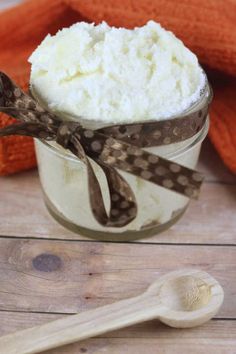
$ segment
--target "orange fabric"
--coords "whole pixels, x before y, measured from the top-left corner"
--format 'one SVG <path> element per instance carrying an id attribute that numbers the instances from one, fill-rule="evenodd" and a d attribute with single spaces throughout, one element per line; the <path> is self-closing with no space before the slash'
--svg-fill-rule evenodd
<path id="1" fill-rule="evenodd" d="M 226 165 L 236 174 L 236 0 L 184 0 L 177 2 L 173 0 L 52 0 L 31 0 L 0 14 L 0 69 L 10 75 L 26 89 L 29 78 L 30 65 L 26 62 L 30 54 L 41 41 L 47 33 L 53 34 L 60 28 L 68 26 L 77 21 L 98 22 L 105 20 L 111 25 L 129 27 L 143 25 L 148 19 L 153 19 L 161 23 L 165 28 L 173 31 L 193 51 L 197 54 L 202 64 L 208 66 L 211 81 L 213 85 L 215 96 L 211 111 L 211 126 L 209 135 L 212 141 Z M 5 137 L 0 140 L 0 174 L 6 174 L 29 168 L 36 164 L 33 148 L 32 139 L 25 137 Z M 0 119 L 0 127 L 12 123 L 13 120 L 1 114 Z"/>

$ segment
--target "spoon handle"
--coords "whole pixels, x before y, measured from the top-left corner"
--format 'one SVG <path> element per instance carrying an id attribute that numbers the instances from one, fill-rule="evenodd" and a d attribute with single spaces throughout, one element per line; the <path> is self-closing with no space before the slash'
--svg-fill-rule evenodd
<path id="1" fill-rule="evenodd" d="M 4 349 L 4 354 L 29 354 L 36 353 L 88 338 L 95 336 L 147 320 L 152 319 L 157 317 L 160 310 L 158 296 L 153 297 L 140 295 L 140 296 L 124 300 L 108 305 L 91 310 L 80 313 L 82 314 L 73 315 L 35 327 L 4 336 L 0 338 L 0 348 Z"/>

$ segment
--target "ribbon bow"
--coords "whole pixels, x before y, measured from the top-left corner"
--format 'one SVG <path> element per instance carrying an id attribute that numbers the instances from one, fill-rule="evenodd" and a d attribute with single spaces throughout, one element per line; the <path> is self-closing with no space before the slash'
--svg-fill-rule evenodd
<path id="1" fill-rule="evenodd" d="M 24 92 L 5 74 L 0 71 L 0 111 L 6 113 L 22 122 L 8 126 L 0 130 L 0 136 L 13 135 L 26 135 L 45 140 L 54 140 L 64 148 L 69 150 L 87 165 L 90 202 L 93 214 L 97 221 L 104 226 L 111 227 L 122 227 L 131 222 L 137 216 L 137 205 L 135 196 L 127 182 L 119 173 L 116 168 L 123 170 L 155 184 L 187 196 L 191 198 L 197 198 L 201 184 L 203 180 L 203 176 L 195 171 L 143 150 L 140 148 L 169 144 L 190 138 L 201 130 L 206 120 L 209 102 L 201 109 L 180 118 L 151 122 L 116 125 L 97 130 L 85 129 L 80 122 L 62 121 L 53 113 L 45 109 L 35 100 Z M 99 183 L 91 165 L 89 158 L 95 161 L 102 169 L 105 174 L 109 188 L 110 200 L 110 210 L 108 215 L 106 211 Z"/>

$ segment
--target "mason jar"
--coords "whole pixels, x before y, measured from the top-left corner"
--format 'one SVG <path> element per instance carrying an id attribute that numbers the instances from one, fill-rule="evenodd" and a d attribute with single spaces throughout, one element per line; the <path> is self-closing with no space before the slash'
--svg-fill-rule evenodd
<path id="1" fill-rule="evenodd" d="M 141 178 L 120 170 L 118 171 L 126 180 L 131 187 L 135 195 L 138 207 L 137 217 L 127 225 L 122 227 L 106 227 L 99 224 L 92 214 L 89 200 L 87 170 L 86 165 L 69 151 L 64 149 L 55 142 L 51 142 L 35 139 L 35 143 L 39 172 L 45 203 L 52 216 L 61 224 L 67 228 L 79 234 L 100 240 L 123 241 L 136 239 L 154 235 L 167 229 L 181 217 L 189 205 L 189 198 L 180 194 L 147 181 Z M 207 117 L 205 124 L 199 132 L 192 137 L 183 141 L 167 145 L 145 148 L 145 150 L 192 169 L 196 168 L 202 143 L 207 134 L 209 126 L 209 117 Z M 91 161 L 94 170 L 100 184 L 106 209 L 109 210 L 109 196 L 107 183 L 103 171 L 95 162 Z M 209 84 L 197 102 L 192 105 L 189 109 L 181 114 L 185 115 L 191 113 L 209 104 L 211 97 L 211 92 Z M 105 126 L 101 122 L 93 122 L 93 126 L 85 119 L 81 121 L 85 128 L 99 129 Z M 75 120 L 74 117 L 61 115 L 60 119 L 68 121 L 68 119 Z M 172 117 L 176 119 L 182 115 Z"/>

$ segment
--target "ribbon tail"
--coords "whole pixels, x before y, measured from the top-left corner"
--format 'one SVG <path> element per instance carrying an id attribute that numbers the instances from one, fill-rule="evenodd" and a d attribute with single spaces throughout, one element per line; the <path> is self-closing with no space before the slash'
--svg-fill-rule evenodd
<path id="1" fill-rule="evenodd" d="M 96 161 L 100 161 L 104 164 L 114 168 L 117 168 L 160 186 L 194 199 L 198 198 L 200 187 L 203 181 L 203 176 L 199 173 L 189 168 L 179 164 L 143 150 L 138 147 L 107 136 L 96 131 L 93 131 L 93 137 L 89 139 L 86 136 L 89 132 L 81 129 L 81 142 L 85 150 L 86 154 Z"/>
<path id="2" fill-rule="evenodd" d="M 99 161 L 93 159 L 102 169 L 105 175 L 109 189 L 110 203 L 110 209 L 109 216 L 107 213 L 100 185 L 91 163 L 87 157 L 83 148 L 80 142 L 80 135 L 78 131 L 71 136 L 66 146 L 63 146 L 63 142 L 58 136 L 57 142 L 65 148 L 68 148 L 71 152 L 82 160 L 87 165 L 88 179 L 88 186 L 91 209 L 96 220 L 103 226 L 116 227 L 121 227 L 126 225 L 136 217 L 137 211 L 137 206 L 135 197 L 127 182 L 123 178 L 114 168 L 106 165 Z"/>
<path id="3" fill-rule="evenodd" d="M 24 108 L 27 109 L 31 109 L 37 104 L 35 100 L 28 95 L 12 80 L 5 73 L 1 72 L 0 73 L 0 106 L 7 107 L 11 107 L 17 110 Z M 30 103 L 32 103 L 32 107 L 29 107 Z M 21 105 L 17 104 L 21 101 Z M 27 105 L 23 103 L 24 100 Z"/>
<path id="4" fill-rule="evenodd" d="M 137 213 L 137 205 L 136 200 L 134 194 L 132 190 L 124 178 L 112 167 L 104 164 L 100 161 L 96 161 L 102 169 L 106 176 L 107 181 L 109 189 L 110 203 L 110 211 L 106 226 L 115 227 L 121 227 L 126 225 L 130 223 L 136 217 Z"/>
<path id="5" fill-rule="evenodd" d="M 88 189 L 91 208 L 94 217 L 101 225 L 106 226 L 107 224 L 108 218 L 102 194 L 100 185 L 90 162 L 86 155 L 84 150 L 80 142 L 80 137 L 78 132 L 74 132 L 74 135 L 68 136 L 67 140 L 64 135 L 64 140 L 60 135 L 60 130 L 59 128 L 57 139 L 57 143 L 65 148 L 70 150 L 73 154 L 81 159 L 85 164 L 87 168 L 88 180 Z M 69 134 L 69 129 L 68 132 Z"/>
<path id="6" fill-rule="evenodd" d="M 14 107 L 6 107 L 0 106 L 0 112 L 4 113 L 14 118 L 23 122 L 33 122 L 33 121 L 37 122 L 39 121 L 33 118 L 33 117 L 38 115 L 34 112 L 33 111 L 30 117 L 29 116 L 31 111 L 26 109 L 18 109 Z"/>
<path id="7" fill-rule="evenodd" d="M 9 115 L 16 119 L 20 120 L 24 122 L 33 122 L 46 125 L 45 124 L 58 126 L 59 124 L 57 118 L 51 113 L 43 108 L 37 101 L 27 94 L 17 85 L 7 75 L 0 71 L 0 111 Z"/>
<path id="8" fill-rule="evenodd" d="M 0 130 L 0 137 L 12 135 L 22 135 L 27 136 L 25 135 L 30 135 L 28 131 L 27 130 L 28 127 L 26 126 L 29 124 L 25 123 L 21 123 L 23 124 L 13 124 L 1 129 Z"/>
<path id="9" fill-rule="evenodd" d="M 8 126 L 1 129 L 0 130 L 0 137 L 12 135 L 30 136 L 33 137 L 40 138 L 40 137 L 46 140 L 51 140 L 55 138 L 51 131 L 48 130 L 46 126 L 41 125 L 38 123 L 24 122 L 26 123 L 17 124 L 13 124 Z"/>
<path id="10" fill-rule="evenodd" d="M 109 215 L 107 214 L 102 193 L 101 188 L 92 166 L 87 157 L 86 158 L 86 162 L 88 174 L 89 193 L 91 209 L 96 220 L 102 225 L 108 227 L 121 227 L 126 225 L 132 221 L 136 217 L 137 211 L 137 206 L 135 198 L 133 193 L 126 181 L 123 178 L 113 167 L 107 166 L 100 162 L 97 162 L 102 169 L 106 177 L 109 189 L 110 204 L 110 208 Z"/>
<path id="11" fill-rule="evenodd" d="M 89 194 L 91 209 L 93 214 L 95 218 L 101 225 L 106 226 L 107 226 L 108 220 L 108 216 L 106 210 L 100 185 L 94 171 L 92 166 L 87 157 L 86 158 L 86 163 L 88 175 L 88 180 Z"/>
<path id="12" fill-rule="evenodd" d="M 189 168 L 179 164 L 143 150 L 137 147 L 114 139 L 113 144 L 104 144 L 102 153 L 100 154 L 99 159 L 104 163 L 130 173 L 136 176 L 160 186 L 186 196 L 189 198 L 197 199 L 199 194 L 200 188 L 203 181 L 203 175 Z"/>

